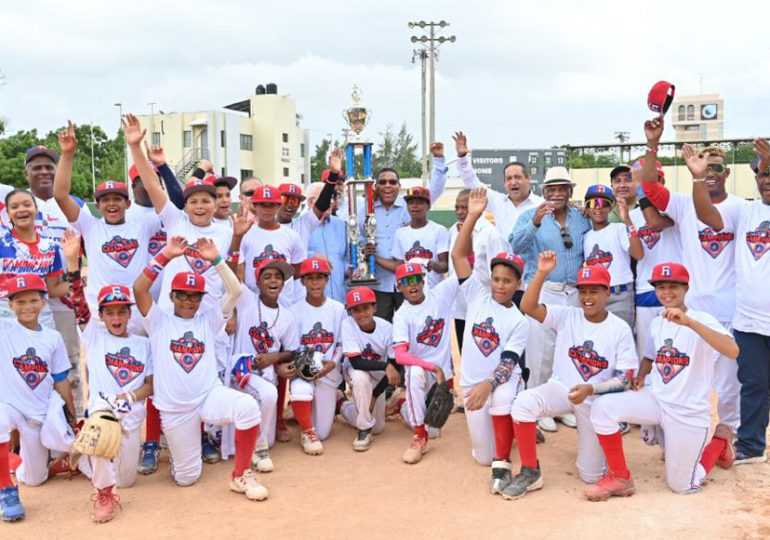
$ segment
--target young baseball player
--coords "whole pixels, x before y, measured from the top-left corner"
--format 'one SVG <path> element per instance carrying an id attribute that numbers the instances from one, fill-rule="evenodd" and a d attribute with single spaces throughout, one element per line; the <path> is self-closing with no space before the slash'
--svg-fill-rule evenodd
<path id="1" fill-rule="evenodd" d="M 255 398 L 224 386 L 218 375 L 216 352 L 216 338 L 226 324 L 222 314 L 230 311 L 241 292 L 241 285 L 222 259 L 213 240 L 205 238 L 198 239 L 198 253 L 219 275 L 226 292 L 217 311 L 204 311 L 200 308 L 207 292 L 205 277 L 195 272 L 180 272 L 173 276 L 170 285 L 171 310 L 162 308 L 152 300 L 149 290 L 161 269 L 188 251 L 187 239 L 179 236 L 172 236 L 163 251 L 151 261 L 134 285 L 135 306 L 141 314 L 150 338 L 153 366 L 154 403 L 160 413 L 173 465 L 172 474 L 178 485 L 187 486 L 196 482 L 202 471 L 200 439 L 202 422 L 218 425 L 235 424 L 235 450 L 234 467 L 229 485 L 231 490 L 244 494 L 250 500 L 265 500 L 268 495 L 268 490 L 257 481 L 250 467 L 259 432 L 260 410 Z"/>
<path id="2" fill-rule="evenodd" d="M 463 357 L 461 367 L 461 387 L 464 395 L 465 413 L 472 445 L 472 455 L 477 463 L 485 466 L 492 465 L 492 477 L 490 488 L 493 494 L 501 493 L 510 481 L 511 462 L 510 457 L 513 441 L 513 424 L 511 418 L 511 409 L 517 395 L 524 387 L 521 365 L 529 331 L 528 323 L 513 302 L 514 294 L 519 290 L 524 264 L 520 258 L 510 253 L 502 252 L 490 260 L 491 284 L 486 286 L 473 271 L 468 260 L 472 247 L 472 231 L 487 205 L 486 189 L 478 188 L 470 194 L 468 213 L 453 250 L 452 260 L 460 287 L 468 300 Z"/>
<path id="3" fill-rule="evenodd" d="M 370 448 L 373 434 L 380 434 L 385 429 L 385 392 L 374 392 L 384 378 L 387 383 L 396 385 L 401 381 L 394 357 L 392 339 L 392 324 L 376 316 L 376 298 L 373 290 L 366 287 L 356 287 L 347 292 L 346 299 L 346 307 L 350 316 L 343 320 L 341 330 L 342 349 L 345 360 L 343 369 L 353 394 L 353 401 L 344 401 L 341 407 L 341 415 L 349 424 L 358 430 L 352 446 L 355 451 L 365 451 Z"/>
<path id="4" fill-rule="evenodd" d="M 601 185 L 590 185 L 585 195 L 585 206 L 593 228 L 584 235 L 583 240 L 586 266 L 601 265 L 610 273 L 610 299 L 607 309 L 628 323 L 630 327 L 634 328 L 634 278 L 631 266 L 631 259 L 640 260 L 644 255 L 644 249 L 629 215 L 625 200 L 615 198 L 611 188 Z M 608 221 L 613 205 L 617 206 L 618 212 L 624 223 L 612 223 Z"/>
<path id="5" fill-rule="evenodd" d="M 430 209 L 431 194 L 428 188 L 418 187 L 408 189 L 404 197 L 411 220 L 410 225 L 396 230 L 392 252 L 392 256 L 395 260 L 394 267 L 405 262 L 413 262 L 423 264 L 428 271 L 427 285 L 434 288 L 443 278 L 443 274 L 448 271 L 448 251 L 449 239 L 447 230 L 435 222 L 428 220 L 427 216 Z"/>
<path id="6" fill-rule="evenodd" d="M 411 464 L 418 463 L 428 449 L 428 431 L 424 423 L 427 394 L 434 383 L 441 383 L 452 377 L 453 372 L 450 345 L 451 338 L 448 324 L 451 316 L 452 307 L 458 288 L 458 281 L 454 279 L 443 280 L 434 288 L 425 287 L 425 269 L 421 264 L 403 263 L 396 268 L 396 278 L 398 289 L 404 297 L 404 302 L 394 315 L 393 326 L 394 353 L 398 364 L 405 366 L 406 400 L 402 407 L 402 416 L 414 430 L 414 436 L 409 446 L 402 455 L 402 461 Z"/>
<path id="7" fill-rule="evenodd" d="M 576 417 L 578 438 L 577 463 L 578 474 L 585 483 L 599 482 L 605 470 L 605 464 L 596 435 L 590 421 L 591 409 L 594 398 L 590 395 L 619 390 L 630 384 L 631 376 L 639 365 L 630 326 L 606 309 L 610 296 L 610 273 L 602 266 L 583 267 L 578 271 L 577 284 L 580 307 L 546 305 L 537 303 L 547 275 L 556 267 L 556 253 L 552 251 L 540 252 L 537 270 L 521 301 L 522 311 L 537 321 L 557 331 L 553 375 L 547 383 L 520 393 L 513 404 L 512 414 L 521 463 L 521 471 L 501 493 L 505 499 L 517 499 L 544 486 L 536 450 L 536 421 L 543 416 L 557 416 L 571 411 Z"/>
<path id="8" fill-rule="evenodd" d="M 25 512 L 20 500 L 18 487 L 13 484 L 10 475 L 9 457 L 11 450 L 10 434 L 15 430 L 19 431 L 21 446 L 21 464 L 16 471 L 16 477 L 19 482 L 35 487 L 46 481 L 49 475 L 49 450 L 42 441 L 51 423 L 57 420 L 56 412 L 62 414 L 62 399 L 72 419 L 75 417 L 75 409 L 67 376 L 70 364 L 60 333 L 40 324 L 39 316 L 45 305 L 46 285 L 41 277 L 31 274 L 20 274 L 10 279 L 7 288 L 10 308 L 16 315 L 16 321 L 0 318 L 0 334 L 5 338 L 0 340 L 0 517 L 4 521 L 16 521 L 24 518 Z"/>
<path id="9" fill-rule="evenodd" d="M 212 180 L 216 191 L 216 207 L 212 222 L 228 227 L 232 227 L 232 190 L 237 183 L 237 178 L 230 176 L 223 176 L 221 177 L 216 177 Z"/>
<path id="10" fill-rule="evenodd" d="M 715 464 L 728 469 L 735 460 L 735 452 L 731 445 L 732 431 L 726 423 L 718 425 L 710 442 L 706 445 L 710 423 L 710 395 L 716 361 L 720 354 L 735 359 L 738 355 L 738 347 L 731 335 L 712 315 L 687 308 L 685 298 L 689 284 L 689 273 L 683 265 L 675 263 L 661 263 L 654 268 L 650 280 L 665 310 L 653 321 L 644 359 L 631 391 L 599 397 L 593 404 L 591 420 L 607 460 L 608 472 L 599 482 L 586 488 L 585 495 L 591 501 L 603 501 L 612 496 L 630 496 L 636 491 L 625 461 L 622 437 L 616 426 L 622 421 L 661 426 L 665 440 L 664 451 L 667 483 L 675 493 L 689 493 L 699 491 L 703 481 Z M 643 384 L 648 374 L 651 381 L 650 387 Z"/>
<path id="11" fill-rule="evenodd" d="M 346 315 L 344 306 L 338 302 L 326 297 L 324 291 L 331 272 L 327 259 L 309 258 L 302 262 L 300 269 L 301 281 L 307 292 L 306 298 L 293 306 L 299 337 L 299 344 L 323 353 L 322 368 L 313 381 L 307 381 L 299 377 L 293 378 L 290 383 L 291 405 L 296 419 L 302 430 L 301 442 L 304 452 L 310 455 L 319 455 L 323 453 L 322 441 L 330 435 L 334 419 L 336 404 L 336 391 L 342 380 L 341 365 L 342 353 L 340 332 L 342 322 Z"/>

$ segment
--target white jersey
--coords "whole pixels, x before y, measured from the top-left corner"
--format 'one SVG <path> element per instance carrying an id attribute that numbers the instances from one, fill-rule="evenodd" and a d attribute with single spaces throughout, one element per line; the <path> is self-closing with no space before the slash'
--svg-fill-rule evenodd
<path id="1" fill-rule="evenodd" d="M 433 289 L 424 286 L 425 299 L 419 304 L 412 304 L 405 300 L 393 316 L 393 344 L 407 343 L 409 352 L 413 355 L 442 368 L 447 379 L 451 378 L 453 372 L 452 368 L 450 326 L 452 306 L 459 286 L 457 278 L 453 276 L 441 282 Z"/>
<path id="2" fill-rule="evenodd" d="M 341 303 L 326 297 L 324 304 L 319 307 L 311 305 L 304 299 L 292 307 L 299 336 L 299 344 L 323 353 L 323 361 L 334 361 L 338 366 L 322 378 L 329 384 L 335 386 L 342 382 L 341 365 L 342 352 L 341 343 L 341 326 L 343 320 L 347 315 L 344 307 Z"/>
<path id="3" fill-rule="evenodd" d="M 449 245 L 449 236 L 446 229 L 433 221 L 428 220 L 425 226 L 417 229 L 407 225 L 396 230 L 391 256 L 405 262 L 415 261 L 425 265 L 430 260 L 438 263 L 438 255 L 442 253 L 448 253 Z M 431 270 L 428 274 L 427 285 L 434 288 L 442 279 L 444 275 Z"/>
<path id="4" fill-rule="evenodd" d="M 88 264 L 88 284 L 85 291 L 89 307 L 94 314 L 98 310 L 97 297 L 100 288 L 109 285 L 122 285 L 131 287 L 148 262 L 148 248 L 150 239 L 160 227 L 160 219 L 156 216 L 146 216 L 141 220 L 126 219 L 122 224 L 113 225 L 106 223 L 103 218 L 98 219 L 91 215 L 87 208 L 79 210 L 78 219 L 71 225 L 83 236 Z"/>
<path id="5" fill-rule="evenodd" d="M 223 218 L 212 217 L 212 223 L 213 223 L 224 226 L 230 229 L 232 229 L 233 225 L 232 217 L 228 216 L 228 218 L 221 219 Z"/>
<path id="6" fill-rule="evenodd" d="M 694 331 L 688 328 L 666 320 L 659 316 L 652 321 L 648 341 L 645 348 L 645 357 L 654 362 L 650 376 L 651 382 L 651 389 L 656 398 L 665 408 L 687 423 L 708 428 L 711 423 L 711 401 L 710 397 L 715 367 L 719 353 Z M 687 316 L 722 334 L 729 335 L 728 331 L 709 313 L 688 309 Z"/>
<path id="7" fill-rule="evenodd" d="M 138 221 L 143 220 L 158 219 L 159 225 L 151 235 L 147 247 L 147 255 L 146 259 L 148 262 L 158 254 L 165 246 L 167 242 L 167 233 L 159 217 L 153 207 L 144 207 L 134 202 L 126 212 L 126 221 Z M 151 294 L 154 300 L 158 300 L 163 280 L 163 274 L 162 271 L 151 287 Z"/>
<path id="8" fill-rule="evenodd" d="M 358 356 L 365 360 L 386 362 L 390 358 L 395 358 L 393 349 L 392 330 L 392 324 L 385 320 L 374 316 L 375 327 L 372 332 L 366 332 L 360 329 L 353 316 L 344 319 L 341 328 L 341 338 L 343 355 L 346 359 L 351 357 Z"/>
<path id="9" fill-rule="evenodd" d="M 137 390 L 144 384 L 146 377 L 152 375 L 152 368 L 149 339 L 140 335 L 130 334 L 126 337 L 113 336 L 97 319 L 92 318 L 81 334 L 81 339 L 85 352 L 89 389 L 89 409 L 93 411 L 101 393 L 117 395 Z M 129 432 L 140 425 L 145 415 L 144 405 L 141 401 L 132 405 L 131 413 L 122 420 L 122 427 Z"/>
<path id="10" fill-rule="evenodd" d="M 591 230 L 585 233 L 583 240 L 583 246 L 586 266 L 602 266 L 610 272 L 611 281 L 610 286 L 616 286 L 633 282 L 633 274 L 631 270 L 631 262 L 629 253 L 630 243 L 625 224 L 617 223 L 611 223 L 600 230 Z"/>
<path id="11" fill-rule="evenodd" d="M 568 388 L 581 384 L 591 384 L 603 382 L 615 376 L 615 371 L 637 370 L 639 364 L 635 344 L 631 330 L 627 323 L 609 311 L 605 320 L 599 323 L 594 323 L 587 320 L 581 308 L 569 306 L 547 305 L 547 315 L 542 325 L 557 331 L 554 353 L 553 374 L 550 380 L 561 384 Z"/>
<path id="12" fill-rule="evenodd" d="M 283 306 L 276 308 L 271 308 L 261 303 L 258 295 L 245 287 L 236 303 L 238 325 L 234 335 L 233 353 L 238 355 L 243 354 L 255 355 L 282 351 L 295 351 L 299 346 L 298 334 L 294 315 L 291 310 Z M 275 383 L 275 373 L 273 365 L 259 371 L 258 376 Z"/>
<path id="13" fill-rule="evenodd" d="M 652 274 L 652 270 L 657 264 L 674 261 L 681 258 L 681 243 L 674 227 L 670 227 L 660 231 L 648 226 L 641 209 L 637 208 L 631 211 L 630 217 L 644 248 L 644 257 L 637 262 L 636 293 L 640 294 L 653 291 L 654 287 L 648 282 Z"/>
<path id="14" fill-rule="evenodd" d="M 216 351 L 217 336 L 224 326 L 224 320 L 212 313 L 202 313 L 200 309 L 192 319 L 182 319 L 154 304 L 143 321 L 150 340 L 153 363 L 153 382 L 154 392 L 153 401 L 158 410 L 169 412 L 184 412 L 198 408 L 212 388 L 222 384 L 219 378 Z"/>
<path id="15" fill-rule="evenodd" d="M 303 261 L 307 255 L 307 243 L 302 243 L 298 234 L 288 226 L 279 225 L 276 229 L 263 229 L 256 224 L 243 237 L 241 247 L 241 260 L 245 267 L 244 283 L 254 292 L 258 292 L 255 272 L 257 267 L 262 260 L 273 259 L 281 260 L 291 264 L 297 264 Z M 278 301 L 284 306 L 291 306 L 304 298 L 304 289 L 299 280 L 292 278 L 285 283 Z"/>
<path id="16" fill-rule="evenodd" d="M 732 319 L 735 309 L 735 232 L 734 223 L 725 223 L 725 228 L 718 233 L 697 219 L 694 204 L 691 196 L 671 192 L 669 203 L 665 211 L 675 223 L 681 241 L 682 257 L 674 262 L 682 262 L 687 268 L 691 277 L 687 303 L 694 309 L 713 314 L 720 322 L 729 323 Z M 716 205 L 723 215 L 732 213 L 731 207 L 740 203 L 741 199 L 729 194 L 724 201 Z"/>
<path id="17" fill-rule="evenodd" d="M 31 330 L 12 320 L 0 318 L 0 333 L 3 337 L 0 341 L 0 402 L 10 405 L 26 416 L 39 422 L 43 422 L 47 413 L 49 400 L 54 385 L 53 376 L 67 371 L 71 367 L 61 335 L 53 329 L 43 326 L 38 330 Z"/>
<path id="18" fill-rule="evenodd" d="M 503 351 L 513 352 L 521 358 L 527 343 L 529 332 L 529 324 L 516 306 L 505 307 L 493 299 L 488 285 L 484 285 L 475 274 L 460 284 L 460 289 L 469 300 L 464 334 L 461 369 L 461 388 L 470 387 L 488 379 L 494 372 L 499 363 Z"/>
<path id="19" fill-rule="evenodd" d="M 176 207 L 168 200 L 160 215 L 161 220 L 166 228 L 169 238 L 177 235 L 185 237 L 188 242 L 188 247 L 183 255 L 171 260 L 164 270 L 161 291 L 158 302 L 161 308 L 173 311 L 173 306 L 169 294 L 171 290 L 171 283 L 175 275 L 179 273 L 192 271 L 201 274 L 205 279 L 206 293 L 200 307 L 201 311 L 211 312 L 221 314 L 219 301 L 224 295 L 224 287 L 220 275 L 210 262 L 201 258 L 196 247 L 197 241 L 202 238 L 211 239 L 215 244 L 220 254 L 224 258 L 230 246 L 232 235 L 232 231 L 220 225 L 212 224 L 205 227 L 200 227 L 192 224 L 187 214 Z"/>

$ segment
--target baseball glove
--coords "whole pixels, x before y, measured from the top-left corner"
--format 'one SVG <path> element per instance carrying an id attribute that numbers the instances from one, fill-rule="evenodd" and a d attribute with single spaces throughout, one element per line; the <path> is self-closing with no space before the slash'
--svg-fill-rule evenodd
<path id="1" fill-rule="evenodd" d="M 293 362 L 297 373 L 304 379 L 308 381 L 314 381 L 320 371 L 320 368 L 314 359 L 315 351 L 314 349 L 306 347 L 301 347 L 295 351 L 293 358 Z"/>
<path id="2" fill-rule="evenodd" d="M 97 410 L 86 421 L 79 433 L 72 447 L 71 454 L 101 457 L 109 459 L 115 458 L 118 454 L 122 437 L 121 425 L 113 412 L 109 410 Z"/>
<path id="3" fill-rule="evenodd" d="M 426 425 L 436 428 L 442 428 L 446 422 L 454 406 L 454 398 L 450 391 L 446 382 L 439 383 L 434 383 L 429 392 L 426 399 L 426 409 L 424 421 Z"/>

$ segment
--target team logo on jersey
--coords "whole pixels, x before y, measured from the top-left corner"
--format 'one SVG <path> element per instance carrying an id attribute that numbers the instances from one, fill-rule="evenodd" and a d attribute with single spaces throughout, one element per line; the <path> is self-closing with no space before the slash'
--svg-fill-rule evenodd
<path id="1" fill-rule="evenodd" d="M 105 364 L 111 374 L 121 388 L 136 379 L 144 370 L 144 364 L 138 361 L 131 355 L 130 348 L 124 346 L 118 353 L 107 353 L 105 357 Z"/>
<path id="2" fill-rule="evenodd" d="M 150 254 L 154 256 L 162 250 L 165 246 L 167 242 L 167 234 L 164 230 L 160 229 L 150 237 L 149 241 L 148 250 Z"/>
<path id="3" fill-rule="evenodd" d="M 366 360 L 375 361 L 381 361 L 381 355 L 375 352 L 371 344 L 367 343 L 361 353 L 361 357 Z"/>
<path id="4" fill-rule="evenodd" d="M 667 384 L 675 377 L 686 367 L 690 365 L 690 357 L 685 353 L 681 352 L 673 346 L 673 339 L 665 339 L 664 344 L 657 352 L 655 362 L 659 373 L 664 383 Z"/>
<path id="5" fill-rule="evenodd" d="M 128 267 L 138 248 L 140 243 L 135 239 L 126 239 L 119 236 L 114 236 L 113 238 L 102 245 L 102 252 L 124 268 Z"/>
<path id="6" fill-rule="evenodd" d="M 326 353 L 334 342 L 335 340 L 334 333 L 324 329 L 321 322 L 316 322 L 308 333 L 302 335 L 300 339 L 300 344 L 322 353 Z"/>
<path id="7" fill-rule="evenodd" d="M 255 257 L 252 263 L 254 268 L 257 268 L 260 262 L 264 260 L 275 260 L 286 261 L 286 257 L 281 253 L 275 250 L 272 244 L 267 244 L 264 249 L 260 254 Z"/>
<path id="8" fill-rule="evenodd" d="M 758 261 L 767 252 L 770 245 L 770 221 L 764 221 L 754 230 L 746 233 L 746 240 L 753 257 Z"/>
<path id="9" fill-rule="evenodd" d="M 710 227 L 707 227 L 699 232 L 699 238 L 702 248 L 714 259 L 718 257 L 729 243 L 733 241 L 735 237 L 735 233 L 723 231 L 719 232 Z"/>
<path id="10" fill-rule="evenodd" d="M 193 271 L 203 275 L 211 266 L 211 262 L 208 261 L 201 258 L 198 248 L 198 241 L 191 245 L 189 243 L 184 253 L 184 257 Z"/>
<path id="11" fill-rule="evenodd" d="M 585 260 L 587 266 L 601 265 L 606 269 L 608 269 L 612 263 L 613 259 L 612 253 L 604 251 L 599 248 L 598 244 L 594 244 L 592 251 L 588 255 Z"/>
<path id="12" fill-rule="evenodd" d="M 248 332 L 255 349 L 258 354 L 264 354 L 269 352 L 269 348 L 273 346 L 275 342 L 274 338 L 270 334 L 267 328 L 267 322 L 263 321 L 257 326 L 252 326 Z"/>
<path id="13" fill-rule="evenodd" d="M 192 371 L 199 362 L 205 351 L 205 344 L 194 337 L 193 332 L 186 332 L 181 339 L 171 341 L 170 349 L 176 361 L 184 370 L 188 374 Z"/>
<path id="14" fill-rule="evenodd" d="M 37 355 L 35 348 L 31 347 L 27 349 L 26 353 L 18 357 L 12 359 L 13 365 L 30 389 L 33 390 L 44 380 L 49 371 L 48 364 Z"/>
<path id="15" fill-rule="evenodd" d="M 432 259 L 434 255 L 432 251 L 427 248 L 422 246 L 419 241 L 415 241 L 412 246 L 405 254 L 405 260 L 410 260 L 414 258 L 428 259 Z"/>
<path id="16" fill-rule="evenodd" d="M 445 322 L 443 318 L 435 319 L 427 315 L 423 329 L 416 335 L 416 341 L 425 345 L 433 347 L 437 347 L 442 338 L 445 326 Z"/>
<path id="17" fill-rule="evenodd" d="M 658 243 L 661 237 L 661 232 L 656 230 L 651 227 L 644 225 L 638 230 L 638 234 L 639 238 L 643 241 L 648 250 L 652 250 L 654 246 Z"/>
<path id="18" fill-rule="evenodd" d="M 594 349 L 594 343 L 590 340 L 586 340 L 582 345 L 570 347 L 568 355 L 572 360 L 575 367 L 580 374 L 584 381 L 587 381 L 608 367 L 608 362 L 604 357 L 599 355 Z"/>
<path id="19" fill-rule="evenodd" d="M 472 334 L 474 341 L 481 352 L 486 357 L 496 350 L 500 342 L 500 338 L 493 325 L 493 318 L 489 317 L 483 322 L 479 323 L 475 323 L 472 329 Z"/>

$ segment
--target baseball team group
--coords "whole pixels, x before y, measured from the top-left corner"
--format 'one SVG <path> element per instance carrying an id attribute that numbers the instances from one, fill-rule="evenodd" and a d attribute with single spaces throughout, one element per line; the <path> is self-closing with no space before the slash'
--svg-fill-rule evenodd
<path id="1" fill-rule="evenodd" d="M 712 468 L 764 462 L 770 400 L 770 256 L 770 143 L 757 138 L 753 167 L 759 198 L 747 201 L 725 191 L 730 171 L 722 148 L 684 146 L 681 153 L 692 176 L 692 194 L 669 192 L 657 154 L 665 120 L 662 114 L 644 123 L 645 158 L 613 168 L 608 182 L 578 195 L 566 167 L 548 168 L 540 197 L 532 192 L 527 165 L 512 161 L 504 170 L 505 193 L 485 188 L 473 171 L 466 134 L 455 132 L 456 167 L 465 186 L 455 200 L 456 223 L 446 228 L 429 219 L 430 206 L 444 191 L 448 171 L 442 143 L 433 143 L 430 185 L 402 190 L 397 170 L 385 167 L 374 174 L 375 242 L 361 247 L 376 263 L 376 280 L 368 286 L 348 285 L 350 267 L 349 224 L 365 223 L 345 202 L 342 151 L 334 149 L 321 179 L 304 194 L 299 185 L 215 175 L 213 164 L 204 159 L 182 184 L 167 164 L 162 147 L 148 145 L 138 118 L 128 113 L 122 125 L 132 161 L 129 184 L 108 180 L 95 186 L 96 216 L 71 193 L 72 164 L 78 145 L 72 123 L 59 134 L 59 149 L 36 146 L 27 150 L 24 171 L 30 189 L 3 187 L 0 235 L 0 511 L 4 522 L 25 518 L 18 485 L 39 486 L 55 474 L 82 475 L 93 483 L 91 515 L 95 522 L 111 521 L 121 504 L 116 490 L 134 486 L 138 474 L 154 474 L 164 441 L 174 482 L 185 487 L 198 481 L 205 462 L 232 459 L 229 489 L 255 501 L 268 498 L 261 479 L 276 467 L 270 454 L 276 442 L 291 441 L 284 414 L 297 420 L 301 448 L 310 456 L 322 454 L 336 420 L 351 425 L 353 451 L 366 452 L 386 426 L 386 418 L 399 415 L 414 433 L 401 458 L 407 465 L 420 462 L 442 429 L 425 418 L 439 389 L 450 387 L 462 403 L 474 461 L 491 469 L 490 491 L 512 501 L 544 486 L 536 445 L 560 424 L 577 430 L 576 468 L 591 502 L 635 494 L 635 485 L 625 460 L 622 437 L 629 432 L 662 447 L 667 485 L 676 493 L 697 492 Z M 453 370 L 451 334 L 455 333 L 461 354 L 459 374 Z M 712 421 L 712 389 L 718 398 L 717 421 Z M 231 211 L 237 186 L 241 205 Z"/>

